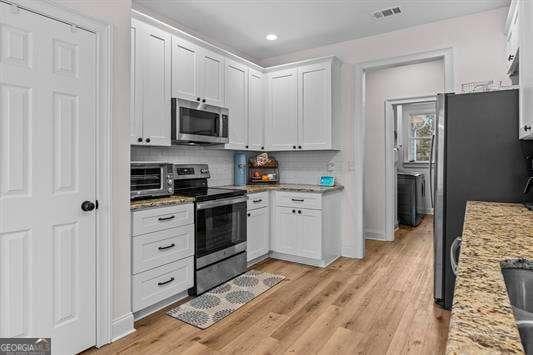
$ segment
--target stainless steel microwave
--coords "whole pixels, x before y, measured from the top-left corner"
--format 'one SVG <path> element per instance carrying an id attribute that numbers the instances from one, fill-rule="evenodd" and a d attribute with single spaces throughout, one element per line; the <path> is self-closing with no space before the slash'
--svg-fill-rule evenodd
<path id="1" fill-rule="evenodd" d="M 171 132 L 172 144 L 223 144 L 229 142 L 228 135 L 228 123 L 229 109 L 208 105 L 201 102 L 192 101 L 181 99 L 171 98 Z"/>

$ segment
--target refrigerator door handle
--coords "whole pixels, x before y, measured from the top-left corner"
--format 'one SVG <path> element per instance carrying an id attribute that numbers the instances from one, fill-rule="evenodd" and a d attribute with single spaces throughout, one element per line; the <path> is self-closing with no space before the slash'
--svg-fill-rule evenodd
<path id="1" fill-rule="evenodd" d="M 455 257 L 456 252 L 460 246 L 462 241 L 462 237 L 458 237 L 452 242 L 450 250 L 450 261 L 452 272 L 453 272 L 455 276 L 457 276 L 458 268 L 458 262 Z"/>
<path id="2" fill-rule="evenodd" d="M 430 156 L 429 163 L 429 174 L 430 194 L 431 208 L 434 208 L 434 200 L 433 181 L 433 163 L 434 165 L 433 159 L 434 153 L 433 155 L 434 149 L 435 134 L 434 132 L 431 138 Z"/>

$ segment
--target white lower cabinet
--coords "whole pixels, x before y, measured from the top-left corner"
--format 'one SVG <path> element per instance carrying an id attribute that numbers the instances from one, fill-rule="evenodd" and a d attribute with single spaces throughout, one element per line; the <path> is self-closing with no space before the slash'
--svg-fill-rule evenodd
<path id="1" fill-rule="evenodd" d="M 268 192 L 259 192 L 261 193 L 249 194 L 247 213 L 247 261 L 252 261 L 268 254 L 270 249 L 270 217 L 269 194 Z"/>
<path id="2" fill-rule="evenodd" d="M 194 221 L 193 214 L 194 208 L 192 204 L 164 207 L 158 207 L 132 212 L 132 310 L 146 315 L 167 305 L 168 299 L 177 300 L 172 297 L 183 293 L 194 285 Z"/>
<path id="3" fill-rule="evenodd" d="M 248 211 L 247 230 L 247 261 L 254 260 L 269 253 L 269 232 L 270 230 L 269 207 L 263 207 L 255 210 Z"/>
<path id="4" fill-rule="evenodd" d="M 327 194 L 279 192 L 274 191 L 271 245 L 271 257 L 322 267 L 327 265 L 340 256 L 341 234 L 340 224 L 341 192 L 332 192 Z M 315 208 L 305 208 L 301 206 L 311 206 Z"/>

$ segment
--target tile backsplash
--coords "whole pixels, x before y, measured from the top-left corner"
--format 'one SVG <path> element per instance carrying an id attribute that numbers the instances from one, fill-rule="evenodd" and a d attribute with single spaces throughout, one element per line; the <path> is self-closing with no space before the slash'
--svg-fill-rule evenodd
<path id="1" fill-rule="evenodd" d="M 153 147 L 131 146 L 131 161 L 166 161 L 174 163 L 203 163 L 208 164 L 211 172 L 211 178 L 209 182 L 211 186 L 233 185 L 233 151 L 218 149 L 212 147 L 192 146 Z M 342 152 L 336 151 L 310 151 L 292 152 L 276 152 L 268 153 L 278 160 L 280 168 L 280 183 L 318 184 L 321 175 L 332 175 L 336 177 L 338 182 L 342 184 L 343 168 Z"/>

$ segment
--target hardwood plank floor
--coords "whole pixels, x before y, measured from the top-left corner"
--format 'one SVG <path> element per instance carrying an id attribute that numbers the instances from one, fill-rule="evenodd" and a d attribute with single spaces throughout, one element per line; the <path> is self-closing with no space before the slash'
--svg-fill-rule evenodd
<path id="1" fill-rule="evenodd" d="M 205 330 L 200 330 L 165 315 L 165 310 L 156 313 L 136 323 L 136 332 L 120 340 L 99 349 L 90 349 L 87 354 L 275 354 L 283 353 L 304 354 L 316 353 L 321 354 L 439 354 L 444 353 L 448 331 L 449 313 L 434 305 L 432 296 L 433 282 L 432 249 L 432 216 L 426 216 L 418 228 L 399 228 L 394 242 L 367 241 L 367 254 L 364 260 L 341 258 L 328 267 L 322 269 L 276 260 L 268 260 L 254 267 L 261 270 L 285 275 L 287 279 L 226 318 Z"/>

